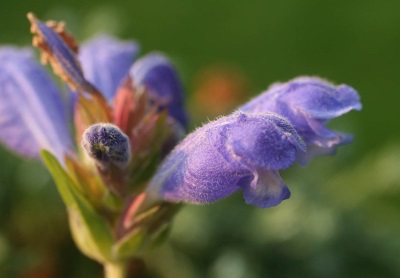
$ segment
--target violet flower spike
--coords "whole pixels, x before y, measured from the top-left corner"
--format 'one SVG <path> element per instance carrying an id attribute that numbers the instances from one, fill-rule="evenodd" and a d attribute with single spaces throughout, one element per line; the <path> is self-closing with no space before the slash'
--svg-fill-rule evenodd
<path id="1" fill-rule="evenodd" d="M 149 56 L 137 68 L 144 66 L 138 75 L 133 74 L 134 80 L 130 77 L 129 70 L 134 63 L 137 52 L 136 43 L 122 42 L 109 37 L 95 39 L 82 47 L 78 55 L 78 46 L 73 37 L 66 31 L 62 22 L 42 22 L 29 12 L 28 19 L 32 22 L 31 30 L 34 34 L 33 44 L 41 50 L 42 62 L 51 64 L 55 74 L 68 84 L 71 90 L 78 91 L 76 104 L 63 102 L 61 94 L 44 68 L 38 65 L 29 50 L 8 47 L 0 49 L 0 143 L 22 155 L 37 158 L 41 156 L 54 179 L 68 212 L 71 230 L 76 244 L 85 255 L 103 264 L 107 274 L 111 268 L 113 273 L 123 274 L 131 258 L 135 257 L 148 247 L 159 241 L 176 210 L 171 204 L 147 203 L 145 185 L 153 172 L 160 157 L 176 143 L 186 122 L 186 115 L 183 109 L 183 91 L 175 69 L 164 56 Z M 77 140 L 77 144 L 73 144 L 73 137 Z M 136 86 L 144 88 L 136 91 Z M 66 113 L 72 107 L 72 113 Z M 74 131 L 74 137 L 69 131 Z M 81 153 L 80 142 L 83 148 Z"/>
<path id="2" fill-rule="evenodd" d="M 277 171 L 287 168 L 293 164 L 299 152 L 305 152 L 306 146 L 289 121 L 279 115 L 271 113 L 264 113 L 260 114 L 239 112 L 230 115 L 209 123 L 198 129 L 186 137 L 166 158 L 149 184 L 148 191 L 151 196 L 169 201 L 201 204 L 216 201 L 242 189 L 246 203 L 265 208 L 278 205 L 281 201 L 290 197 L 290 192 Z"/>
<path id="3" fill-rule="evenodd" d="M 362 107 L 358 93 L 352 88 L 346 85 L 340 85 L 336 86 L 322 79 L 315 77 L 298 77 L 286 83 L 277 83 L 272 85 L 269 89 L 238 109 L 242 111 L 253 113 L 273 112 L 285 117 L 290 121 L 307 145 L 307 152 L 298 154 L 297 160 L 301 165 L 305 165 L 315 156 L 335 153 L 337 146 L 352 142 L 352 136 L 332 131 L 325 126 L 330 120 L 346 113 L 352 110 L 361 110 Z"/>

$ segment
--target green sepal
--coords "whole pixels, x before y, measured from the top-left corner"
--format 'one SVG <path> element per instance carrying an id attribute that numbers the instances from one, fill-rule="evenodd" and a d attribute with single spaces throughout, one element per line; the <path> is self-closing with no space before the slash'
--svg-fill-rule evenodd
<path id="1" fill-rule="evenodd" d="M 67 156 L 66 157 L 66 169 L 68 174 L 74 182 L 74 185 L 76 185 L 79 192 L 96 208 L 103 206 L 108 209 L 112 211 L 117 211 L 121 209 L 124 203 L 112 193 L 108 189 L 103 182 L 99 176 L 83 167 L 73 159 Z"/>
<path id="2" fill-rule="evenodd" d="M 131 232 L 125 235 L 120 239 L 118 241 L 113 247 L 113 256 L 121 260 L 129 258 L 137 254 L 143 247 L 144 242 L 146 238 L 146 232 L 142 229 L 136 229 Z"/>
<path id="3" fill-rule="evenodd" d="M 165 204 L 153 207 L 134 217 L 134 219 L 129 229 L 116 243 L 113 248 L 113 253 L 115 257 L 122 260 L 146 252 L 146 250 L 150 250 L 164 242 L 170 230 L 171 220 L 181 206 L 163 203 Z"/>
<path id="4" fill-rule="evenodd" d="M 56 183 L 59 192 L 63 200 L 66 205 L 70 222 L 70 226 L 73 237 L 77 245 L 85 255 L 102 263 L 113 260 L 111 250 L 113 243 L 113 238 L 110 227 L 104 218 L 99 215 L 84 196 L 79 191 L 71 178 L 65 171 L 54 156 L 50 153 L 42 149 L 41 154 L 46 165 Z"/>
<path id="5" fill-rule="evenodd" d="M 171 231 L 171 225 L 172 224 L 168 223 L 161 227 L 160 227 L 156 234 L 153 235 L 151 244 L 150 248 L 155 248 L 163 244 L 168 238 Z"/>

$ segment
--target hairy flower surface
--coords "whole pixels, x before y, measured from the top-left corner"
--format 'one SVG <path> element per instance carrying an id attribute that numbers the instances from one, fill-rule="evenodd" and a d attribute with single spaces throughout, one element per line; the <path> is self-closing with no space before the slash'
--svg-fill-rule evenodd
<path id="1" fill-rule="evenodd" d="M 337 146 L 348 143 L 352 141 L 351 135 L 334 132 L 325 126 L 330 120 L 348 112 L 352 110 L 361 110 L 361 105 L 359 96 L 355 90 L 349 86 L 345 85 L 336 86 L 322 79 L 314 77 L 299 77 L 286 83 L 278 83 L 274 84 L 266 91 L 238 109 L 242 111 L 254 113 L 273 112 L 285 117 L 290 121 L 307 145 L 307 152 L 298 154 L 297 161 L 301 164 L 306 164 L 309 160 L 318 155 L 331 154 L 336 151 Z"/>
<path id="2" fill-rule="evenodd" d="M 128 164 L 130 162 L 131 154 L 129 138 L 116 126 L 111 124 L 96 124 L 91 126 L 84 132 L 82 140 L 82 145 L 90 157 L 91 157 L 103 168 L 109 164 L 113 164 L 121 168 L 125 168 Z"/>
<path id="3" fill-rule="evenodd" d="M 292 165 L 298 153 L 305 151 L 305 145 L 289 121 L 279 115 L 271 113 L 251 113 L 237 112 L 232 115 L 220 118 L 199 128 L 184 139 L 165 160 L 150 183 L 148 191 L 156 197 L 175 202 L 204 203 L 212 202 L 225 197 L 240 189 L 244 191 L 244 197 L 247 203 L 261 207 L 269 207 L 278 205 L 282 200 L 289 198 L 290 192 L 280 177 L 278 171 L 286 168 Z"/>
<path id="4" fill-rule="evenodd" d="M 271 86 L 268 90 L 241 107 L 238 112 L 210 123 L 195 131 L 176 147 L 161 165 L 149 186 L 149 191 L 153 196 L 175 202 L 206 203 L 214 201 L 229 195 L 239 189 L 243 189 L 245 201 L 250 204 L 262 207 L 274 206 L 290 196 L 290 193 L 277 171 L 287 168 L 296 161 L 304 165 L 315 156 L 334 153 L 337 146 L 348 143 L 353 139 L 350 135 L 338 133 L 328 129 L 325 125 L 331 119 L 353 110 L 361 110 L 361 105 L 357 91 L 346 85 L 335 86 L 328 82 L 316 77 L 300 77 L 286 83 L 278 83 Z"/>

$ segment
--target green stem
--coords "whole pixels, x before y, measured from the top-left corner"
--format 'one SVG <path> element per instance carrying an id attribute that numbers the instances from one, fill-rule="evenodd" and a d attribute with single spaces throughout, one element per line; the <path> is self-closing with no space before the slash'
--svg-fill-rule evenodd
<path id="1" fill-rule="evenodd" d="M 127 278 L 127 264 L 124 262 L 117 263 L 113 263 L 109 262 L 104 264 L 105 278 Z"/>

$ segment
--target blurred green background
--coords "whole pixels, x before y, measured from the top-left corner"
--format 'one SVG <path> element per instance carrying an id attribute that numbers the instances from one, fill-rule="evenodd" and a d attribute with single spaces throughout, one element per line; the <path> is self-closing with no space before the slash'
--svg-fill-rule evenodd
<path id="1" fill-rule="evenodd" d="M 141 46 L 142 54 L 155 50 L 165 52 L 176 63 L 188 93 L 188 109 L 195 127 L 219 114 L 228 113 L 240 102 L 264 90 L 271 82 L 288 80 L 299 75 L 317 75 L 339 83 L 349 84 L 359 91 L 364 108 L 360 113 L 354 112 L 332 122 L 331 127 L 354 134 L 356 140 L 350 145 L 341 147 L 336 156 L 318 158 L 305 168 L 295 166 L 281 174 L 293 192 L 291 199 L 274 208 L 262 209 L 245 205 L 240 193 L 209 206 L 187 206 L 178 213 L 168 244 L 148 255 L 146 262 L 152 272 L 165 277 L 400 277 L 400 135 L 399 122 L 400 84 L 398 76 L 400 72 L 400 1 L 378 1 L 256 0 L 247 2 L 238 0 L 168 1 L 98 1 L 90 0 L 48 1 L 21 1 L 1 0 L 0 44 L 28 45 L 31 40 L 26 13 L 33 10 L 40 19 L 65 20 L 68 28 L 81 42 L 98 32 L 108 32 L 126 39 L 135 39 Z M 79 253 L 70 239 L 65 210 L 49 174 L 39 162 L 24 160 L 0 147 L 0 277 L 101 277 L 102 268 Z"/>

